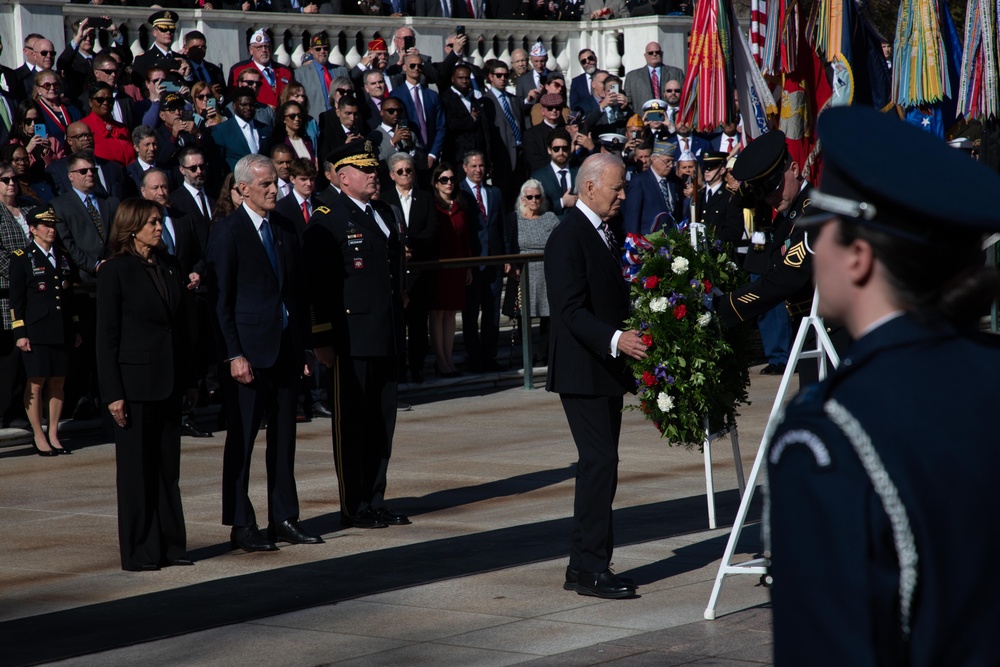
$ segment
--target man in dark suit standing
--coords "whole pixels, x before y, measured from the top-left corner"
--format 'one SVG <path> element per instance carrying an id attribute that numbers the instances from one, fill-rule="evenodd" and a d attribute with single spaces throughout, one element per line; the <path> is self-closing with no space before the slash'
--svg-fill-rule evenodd
<path id="1" fill-rule="evenodd" d="M 419 133 L 428 154 L 426 169 L 433 169 L 441 156 L 446 132 L 445 116 L 438 95 L 421 83 L 421 76 L 423 61 L 417 53 L 404 56 L 404 68 L 406 79 L 404 83 L 392 91 L 391 96 L 401 100 L 406 108 L 413 129 Z"/>
<path id="2" fill-rule="evenodd" d="M 338 100 L 336 108 L 322 113 L 319 117 L 319 123 L 320 131 L 318 145 L 318 152 L 319 156 L 325 156 L 349 142 L 355 141 L 361 138 L 364 132 L 360 114 L 360 106 L 356 97 L 352 95 L 344 95 Z"/>
<path id="3" fill-rule="evenodd" d="M 207 245 L 208 235 L 216 200 L 208 196 L 205 187 L 209 165 L 202 150 L 197 147 L 186 147 L 178 153 L 178 165 L 183 179 L 182 185 L 169 194 L 170 205 L 190 216 L 196 236 L 203 251 Z"/>
<path id="4" fill-rule="evenodd" d="M 525 113 L 530 113 L 530 107 L 543 95 L 543 86 L 549 72 L 547 68 L 548 51 L 541 42 L 536 42 L 532 47 L 529 54 L 531 68 L 516 79 L 515 85 L 516 95 L 523 101 Z"/>
<path id="5" fill-rule="evenodd" d="M 296 409 L 300 375 L 308 372 L 304 353 L 309 341 L 309 327 L 300 268 L 300 247 L 292 224 L 275 214 L 277 173 L 270 158 L 250 153 L 236 164 L 235 181 L 244 199 L 242 206 L 211 228 L 207 253 L 211 296 L 223 347 L 222 357 L 228 363 L 235 386 L 227 394 L 228 428 L 223 459 L 223 525 L 231 525 L 231 543 L 247 551 L 274 551 L 278 540 L 296 544 L 318 544 L 323 539 L 305 532 L 298 526 L 299 506 L 294 476 Z M 268 535 L 260 533 L 249 494 L 250 459 L 262 419 L 267 416 L 266 455 L 268 479 Z"/>
<path id="6" fill-rule="evenodd" d="M 674 174 L 674 161 L 677 151 L 676 144 L 671 142 L 655 141 L 649 169 L 636 174 L 629 182 L 623 212 L 624 232 L 644 235 L 663 227 L 675 225 L 683 219 L 683 197 L 680 185 Z"/>
<path id="7" fill-rule="evenodd" d="M 235 116 L 212 128 L 212 140 L 220 150 L 229 168 L 233 169 L 241 158 L 249 154 L 264 154 L 269 151 L 271 140 L 271 128 L 254 118 L 256 98 L 252 88 L 239 88 L 234 96 L 233 105 Z"/>
<path id="8" fill-rule="evenodd" d="M 485 370 L 496 371 L 501 368 L 496 360 L 499 334 L 500 305 L 504 268 L 499 266 L 472 267 L 472 282 L 466 287 L 466 303 L 463 312 L 463 333 L 471 370 L 478 372 Z M 485 183 L 486 167 L 482 152 L 471 151 L 464 156 L 463 167 L 466 177 L 461 181 L 459 196 L 464 199 L 472 256 L 504 255 L 513 252 L 511 240 L 505 233 L 500 190 Z"/>
<path id="9" fill-rule="evenodd" d="M 547 143 L 549 155 L 551 160 L 549 165 L 544 166 L 532 173 L 532 177 L 540 182 L 550 210 L 562 219 L 568 211 L 574 207 L 578 197 L 573 192 L 577 176 L 577 169 L 570 166 L 569 161 L 572 140 L 568 131 L 563 128 L 556 128 L 550 132 Z"/>
<path id="10" fill-rule="evenodd" d="M 102 197 L 111 197 L 120 200 L 138 193 L 138 186 L 132 187 L 127 182 L 121 166 L 116 163 L 96 158 L 93 165 L 98 169 L 94 189 L 95 193 Z M 93 153 L 94 137 L 91 128 L 85 123 L 78 121 L 68 125 L 66 133 L 66 144 L 70 153 Z M 55 188 L 57 196 L 72 190 L 68 170 L 68 158 L 63 158 L 52 163 L 45 169 Z"/>
<path id="11" fill-rule="evenodd" d="M 596 53 L 591 49 L 585 48 L 580 51 L 578 55 L 580 65 L 584 72 L 573 78 L 571 83 L 570 90 L 569 107 L 574 110 L 580 107 L 588 98 L 592 98 L 592 84 L 594 76 L 598 70 Z"/>
<path id="12" fill-rule="evenodd" d="M 485 63 L 484 67 L 489 83 L 484 99 L 483 107 L 487 116 L 487 128 L 489 135 L 492 178 L 493 184 L 499 187 L 503 196 L 504 210 L 510 210 L 517 198 L 525 173 L 523 143 L 524 139 L 524 112 L 521 100 L 505 91 L 510 73 L 507 63 L 496 58 Z"/>
<path id="13" fill-rule="evenodd" d="M 0 64 L 0 92 L 6 97 L 14 102 L 13 107 L 18 102 L 25 97 L 25 92 L 23 87 L 20 82 L 21 80 L 16 70 Z M 0 37 L 0 54 L 2 54 L 4 46 Z"/>
<path id="14" fill-rule="evenodd" d="M 190 66 L 195 81 L 204 81 L 215 86 L 225 87 L 225 74 L 219 66 L 205 60 L 207 49 L 207 39 L 203 33 L 195 29 L 186 33 L 183 40 L 185 56 Z"/>
<path id="15" fill-rule="evenodd" d="M 465 62 L 455 65 L 451 79 L 451 88 L 442 91 L 440 97 L 446 120 L 445 159 L 456 165 L 469 151 L 476 150 L 489 156 L 489 144 L 486 124 L 488 120 L 484 112 L 482 95 L 478 91 L 474 91 L 471 84 L 471 66 Z"/>
<path id="16" fill-rule="evenodd" d="M 610 571 L 613 546 L 612 506 L 617 484 L 618 449 L 624 393 L 634 389 L 634 381 L 624 363 L 624 354 L 637 359 L 645 358 L 645 349 L 638 332 L 622 330 L 629 311 L 628 283 L 622 278 L 618 247 L 606 222 L 618 214 L 624 196 L 625 167 L 619 156 L 606 153 L 587 157 L 578 174 L 579 201 L 563 222 L 554 229 L 545 247 L 545 275 L 552 318 L 549 348 L 547 390 L 559 393 L 579 455 L 571 539 L 572 546 L 564 589 L 604 598 L 624 598 L 636 595 L 636 584 Z"/>
<path id="17" fill-rule="evenodd" d="M 339 174 L 342 191 L 331 207 L 317 207 L 305 234 L 306 267 L 309 275 L 313 339 L 317 359 L 333 371 L 334 383 L 330 390 L 335 413 L 333 443 L 339 486 L 342 525 L 363 528 L 380 528 L 411 523 L 407 516 L 393 512 L 386 506 L 385 493 L 396 419 L 398 357 L 403 352 L 403 324 L 402 297 L 404 290 L 403 251 L 393 212 L 387 204 L 372 198 L 377 190 L 377 161 L 371 141 L 354 141 L 339 148 L 327 157 Z"/>
<path id="18" fill-rule="evenodd" d="M 650 42 L 645 47 L 644 56 L 647 65 L 627 72 L 623 87 L 623 91 L 635 108 L 639 108 L 647 101 L 653 99 L 662 99 L 662 90 L 666 81 L 672 80 L 683 81 L 684 77 L 683 71 L 675 67 L 663 64 L 663 50 L 661 45 L 655 42 Z"/>

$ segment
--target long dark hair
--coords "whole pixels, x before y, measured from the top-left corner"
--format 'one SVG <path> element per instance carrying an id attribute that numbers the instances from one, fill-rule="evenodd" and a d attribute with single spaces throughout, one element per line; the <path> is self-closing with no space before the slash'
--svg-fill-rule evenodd
<path id="1" fill-rule="evenodd" d="M 446 162 L 441 161 L 434 169 L 431 176 L 431 185 L 435 201 L 440 203 L 442 201 L 439 195 L 436 185 L 438 177 L 446 171 L 451 171 L 455 177 L 453 192 L 453 200 L 464 212 L 465 208 L 460 194 L 459 181 L 459 173 L 456 169 Z"/>
<path id="2" fill-rule="evenodd" d="M 150 200 L 135 197 L 124 200 L 120 203 L 117 209 L 108 238 L 109 250 L 109 256 L 114 257 L 127 254 L 138 254 L 135 246 L 134 235 L 145 226 L 150 216 L 156 213 L 163 214 L 159 204 Z"/>
<path id="3" fill-rule="evenodd" d="M 857 239 L 867 241 L 872 247 L 874 254 L 886 268 L 888 281 L 906 310 L 925 323 L 943 319 L 959 328 L 975 327 L 980 317 L 988 311 L 990 305 L 1000 294 L 1000 275 L 994 267 L 984 267 L 981 232 L 953 226 L 937 229 L 932 228 L 921 241 L 903 238 L 848 220 L 840 220 L 838 242 L 845 246 Z"/>
<path id="4" fill-rule="evenodd" d="M 25 122 L 25 118 L 30 111 L 36 111 L 38 120 L 35 123 L 42 123 L 43 113 L 37 103 L 31 99 L 24 99 L 17 104 L 11 123 L 10 138 L 16 140 L 26 146 L 32 137 L 27 134 L 24 129 Z"/>
<path id="5" fill-rule="evenodd" d="M 217 199 L 212 222 L 219 220 L 229 215 L 237 209 L 233 203 L 231 193 L 236 184 L 234 173 L 230 172 L 223 180 L 219 195 Z"/>
<path id="6" fill-rule="evenodd" d="M 308 143 L 311 143 L 306 132 L 306 126 L 308 121 L 305 115 L 304 105 L 294 100 L 290 100 L 278 106 L 275 112 L 274 126 L 272 132 L 272 145 L 276 145 L 284 142 L 288 135 L 285 124 L 285 115 L 289 108 L 293 106 L 298 107 L 300 112 L 303 116 L 301 125 L 299 138 Z"/>

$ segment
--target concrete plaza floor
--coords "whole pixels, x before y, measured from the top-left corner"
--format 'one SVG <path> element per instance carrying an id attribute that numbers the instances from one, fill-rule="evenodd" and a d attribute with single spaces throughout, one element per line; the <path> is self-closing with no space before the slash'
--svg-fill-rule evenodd
<path id="1" fill-rule="evenodd" d="M 0 447 L 0 662 L 5 665 L 48 663 L 75 665 L 508 665 L 758 665 L 771 663 L 769 595 L 754 576 L 729 577 L 723 589 L 716 622 L 701 620 L 739 501 L 729 441 L 719 441 L 713 449 L 720 529 L 708 531 L 703 462 L 700 452 L 668 447 L 638 412 L 626 410 L 621 443 L 614 568 L 638 581 L 639 598 L 608 602 L 562 590 L 577 457 L 557 395 L 520 388 L 515 373 L 413 386 L 400 397 L 414 408 L 399 415 L 389 481 L 390 507 L 411 516 L 414 525 L 371 531 L 341 528 L 328 418 L 299 425 L 296 468 L 303 527 L 325 536 L 323 546 L 282 546 L 279 552 L 251 554 L 229 548 L 228 529 L 220 525 L 223 432 L 210 439 L 183 439 L 181 483 L 190 552 L 197 565 L 144 574 L 120 571 L 117 550 L 114 449 L 102 436 L 79 436 L 63 441 L 76 452 L 68 457 L 40 458 L 26 444 Z M 780 378 L 760 376 L 753 368 L 751 397 L 738 422 L 745 471 L 749 473 Z M 263 432 L 254 464 L 252 496 L 263 524 L 265 518 Z M 756 524 L 745 530 L 739 553 L 749 556 L 760 549 Z M 759 521 L 759 493 L 750 516 Z"/>

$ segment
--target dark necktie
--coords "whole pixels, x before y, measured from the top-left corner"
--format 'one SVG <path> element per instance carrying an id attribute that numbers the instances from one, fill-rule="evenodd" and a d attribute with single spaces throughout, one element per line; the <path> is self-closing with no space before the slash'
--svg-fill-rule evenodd
<path id="1" fill-rule="evenodd" d="M 204 190 L 199 190 L 199 194 L 200 202 L 204 215 L 207 220 L 211 220 L 211 213 Z"/>
<path id="2" fill-rule="evenodd" d="M 512 130 L 515 139 L 516 145 L 521 145 L 522 141 L 522 135 L 511 109 L 506 93 L 501 92 L 499 96 L 503 112 Z"/>
<path id="3" fill-rule="evenodd" d="M 87 196 L 86 201 L 86 208 L 102 240 L 106 239 L 102 219 L 100 213 L 93 200 L 93 196 Z"/>
<path id="4" fill-rule="evenodd" d="M 482 196 L 481 189 L 481 185 L 476 185 L 476 194 L 477 204 L 484 221 L 487 219 L 487 215 L 486 210 L 485 203 Z"/>
<path id="5" fill-rule="evenodd" d="M 175 242 L 173 237 L 165 220 L 164 221 L 161 238 L 169 254 L 176 255 Z"/>
<path id="6" fill-rule="evenodd" d="M 560 188 L 562 193 L 567 193 L 569 189 L 567 178 L 568 171 L 565 169 L 560 169 L 559 172 L 559 178 Z"/>
<path id="7" fill-rule="evenodd" d="M 662 177 L 659 181 L 660 188 L 666 204 L 668 213 L 673 214 L 673 204 L 672 195 L 668 186 L 666 179 Z"/>
<path id="8" fill-rule="evenodd" d="M 608 249 L 612 256 L 619 265 L 621 261 L 618 253 L 617 244 L 611 232 L 607 222 L 602 222 L 599 227 L 601 234 Z"/>
<path id="9" fill-rule="evenodd" d="M 261 238 L 270 263 L 280 284 L 280 277 L 277 253 L 273 237 L 271 228 L 267 219 L 263 219 L 260 230 Z M 288 324 L 288 314 L 283 302 L 282 304 L 282 329 L 286 328 Z"/>

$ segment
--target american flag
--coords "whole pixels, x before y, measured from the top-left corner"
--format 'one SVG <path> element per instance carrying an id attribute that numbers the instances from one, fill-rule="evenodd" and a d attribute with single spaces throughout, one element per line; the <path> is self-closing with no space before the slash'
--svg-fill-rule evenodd
<path id="1" fill-rule="evenodd" d="M 751 0 L 750 52 L 757 66 L 760 67 L 762 62 L 761 55 L 765 39 L 765 31 L 767 23 L 767 0 Z"/>

